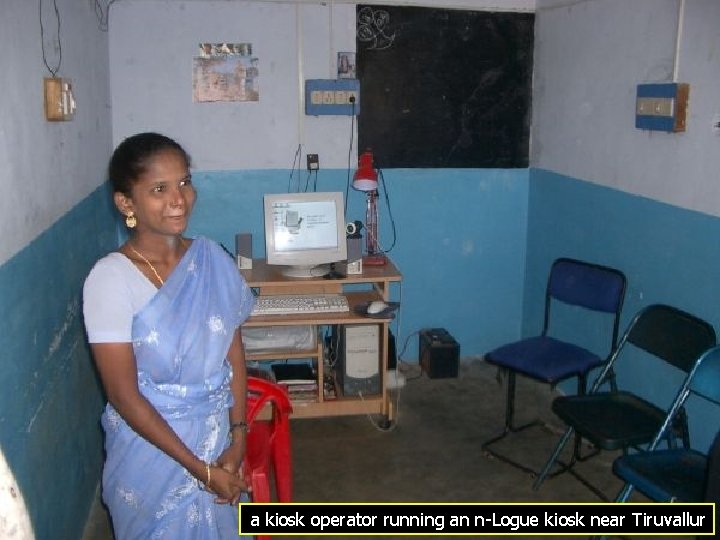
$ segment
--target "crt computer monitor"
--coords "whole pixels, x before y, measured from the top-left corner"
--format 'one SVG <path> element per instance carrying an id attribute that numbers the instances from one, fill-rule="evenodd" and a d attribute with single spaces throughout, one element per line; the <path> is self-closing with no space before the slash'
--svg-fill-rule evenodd
<path id="1" fill-rule="evenodd" d="M 266 194 L 264 198 L 264 223 L 267 264 L 283 266 L 282 273 L 287 276 L 304 278 L 325 276 L 329 270 L 328 264 L 346 260 L 347 256 L 344 210 L 344 200 L 342 192 L 310 192 L 302 193 Z"/>

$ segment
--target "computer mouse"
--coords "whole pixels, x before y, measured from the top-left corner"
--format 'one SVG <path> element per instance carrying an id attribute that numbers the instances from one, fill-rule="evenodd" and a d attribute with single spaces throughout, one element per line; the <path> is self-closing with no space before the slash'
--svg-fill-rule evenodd
<path id="1" fill-rule="evenodd" d="M 376 300 L 371 302 L 368 306 L 366 310 L 368 314 L 376 314 L 380 313 L 385 310 L 388 306 L 385 302 L 380 300 Z"/>

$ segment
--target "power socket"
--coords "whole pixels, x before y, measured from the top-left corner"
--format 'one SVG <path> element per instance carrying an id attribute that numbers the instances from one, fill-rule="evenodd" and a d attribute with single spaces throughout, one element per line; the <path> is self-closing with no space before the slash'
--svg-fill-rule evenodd
<path id="1" fill-rule="evenodd" d="M 319 158 L 318 154 L 307 154 L 307 170 L 311 171 L 314 170 L 318 170 L 319 168 Z"/>

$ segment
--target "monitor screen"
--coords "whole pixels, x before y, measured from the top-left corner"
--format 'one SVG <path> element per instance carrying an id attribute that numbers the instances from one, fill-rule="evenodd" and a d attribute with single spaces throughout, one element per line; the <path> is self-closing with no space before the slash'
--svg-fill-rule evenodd
<path id="1" fill-rule="evenodd" d="M 267 263 L 271 265 L 282 265 L 284 274 L 293 277 L 321 277 L 329 271 L 327 264 L 342 261 L 347 259 L 343 193 L 339 192 L 313 192 L 303 193 L 268 194 L 264 196 L 264 219 Z"/>

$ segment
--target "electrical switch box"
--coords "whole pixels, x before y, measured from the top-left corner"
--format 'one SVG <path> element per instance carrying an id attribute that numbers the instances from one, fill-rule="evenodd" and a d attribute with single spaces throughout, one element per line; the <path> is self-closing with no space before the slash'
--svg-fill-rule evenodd
<path id="1" fill-rule="evenodd" d="M 359 95 L 360 91 L 359 79 L 307 79 L 305 85 L 305 111 L 307 115 L 358 115 L 360 111 Z"/>
<path id="2" fill-rule="evenodd" d="M 72 89 L 72 80 L 65 78 L 52 77 L 44 79 L 44 100 L 45 116 L 48 121 L 67 121 L 72 120 L 76 109 L 76 105 Z"/>
<path id="3" fill-rule="evenodd" d="M 689 85 L 685 83 L 648 83 L 638 85 L 637 90 L 635 127 L 641 129 L 670 132 L 683 132 L 686 128 L 686 120 L 689 92 Z"/>

